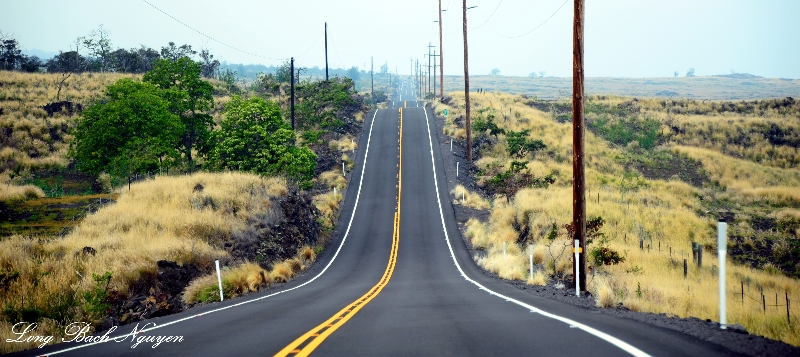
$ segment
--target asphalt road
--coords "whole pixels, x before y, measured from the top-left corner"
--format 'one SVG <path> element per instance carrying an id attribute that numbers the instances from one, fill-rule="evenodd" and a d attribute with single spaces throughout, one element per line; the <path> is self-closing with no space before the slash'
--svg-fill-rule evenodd
<path id="1" fill-rule="evenodd" d="M 137 326 L 123 326 L 108 336 L 125 336 L 121 342 L 87 343 L 70 342 L 21 353 L 25 355 L 124 356 L 146 355 L 189 356 L 273 355 L 285 351 L 291 356 L 309 353 L 322 356 L 426 355 L 485 356 L 489 355 L 584 356 L 646 355 L 659 356 L 708 356 L 731 355 L 728 350 L 680 333 L 626 319 L 607 316 L 524 293 L 511 286 L 481 274 L 460 237 L 447 191 L 433 119 L 406 84 L 389 109 L 379 110 L 366 117 L 348 193 L 332 242 L 311 269 L 290 283 L 257 294 L 191 309 L 180 314 L 148 320 L 157 328 L 141 332 L 137 336 L 182 336 L 182 342 L 162 343 L 153 349 L 153 342 L 144 342 L 135 347 L 130 331 Z M 402 110 L 402 142 L 399 146 L 401 106 Z M 398 203 L 400 207 L 398 234 L 397 213 Z M 399 158 L 402 144 L 402 166 Z"/>

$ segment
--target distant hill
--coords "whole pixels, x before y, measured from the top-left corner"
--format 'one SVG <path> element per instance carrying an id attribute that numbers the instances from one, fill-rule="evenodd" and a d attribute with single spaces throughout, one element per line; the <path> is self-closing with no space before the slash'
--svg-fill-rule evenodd
<path id="1" fill-rule="evenodd" d="M 713 75 L 713 77 L 724 77 L 736 79 L 746 79 L 765 78 L 760 76 L 754 75 L 747 73 L 733 73 L 731 74 L 717 75 Z"/>
<path id="2" fill-rule="evenodd" d="M 46 51 L 34 48 L 35 49 L 28 50 L 24 50 L 22 51 L 24 55 L 31 56 L 36 56 L 43 60 L 47 60 L 59 54 L 55 52 Z"/>

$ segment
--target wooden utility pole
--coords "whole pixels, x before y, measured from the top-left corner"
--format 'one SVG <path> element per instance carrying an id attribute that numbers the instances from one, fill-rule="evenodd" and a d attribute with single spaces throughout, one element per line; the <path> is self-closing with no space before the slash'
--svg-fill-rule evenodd
<path id="1" fill-rule="evenodd" d="M 428 50 L 429 48 L 428 55 L 428 62 L 429 60 L 428 67 L 428 81 L 429 93 L 434 93 L 435 91 L 435 85 L 432 89 L 431 87 L 431 75 L 435 78 L 435 71 L 436 70 L 432 71 L 431 62 L 432 56 L 431 52 L 432 48 L 436 48 L 435 47 L 429 43 Z"/>
<path id="2" fill-rule="evenodd" d="M 579 254 L 578 265 L 573 266 L 573 277 L 579 277 L 580 291 L 586 291 L 586 276 L 585 272 L 586 260 L 586 246 L 585 242 L 586 224 L 586 217 L 584 157 L 584 62 L 583 58 L 584 32 L 584 0 L 574 0 L 573 60 L 573 214 L 574 240 L 578 240 L 582 249 Z"/>
<path id="3" fill-rule="evenodd" d="M 467 158 L 468 162 L 472 163 L 472 150 L 471 146 L 472 142 L 471 137 L 470 108 L 469 87 L 468 55 L 467 26 L 467 4 L 466 0 L 463 0 L 463 30 L 464 52 L 464 67 L 465 89 L 465 112 L 467 140 Z"/>
<path id="4" fill-rule="evenodd" d="M 436 69 L 438 66 L 436 63 L 436 57 L 438 57 L 441 55 L 437 55 L 435 49 L 434 52 L 431 56 L 434 57 L 433 64 L 433 83 L 432 81 L 433 86 L 433 90 L 432 95 L 433 93 L 433 98 L 435 101 L 436 87 Z"/>
<path id="5" fill-rule="evenodd" d="M 439 54 L 440 66 L 439 64 L 440 70 L 440 100 L 443 99 L 444 88 L 443 83 L 443 48 L 442 25 L 442 15 L 441 0 L 438 1 L 439 8 L 439 33 L 440 45 Z"/>
<path id="6" fill-rule="evenodd" d="M 328 50 L 327 31 L 327 24 L 325 21 L 325 80 L 327 81 L 329 80 L 328 65 Z"/>
<path id="7" fill-rule="evenodd" d="M 374 106 L 375 105 L 376 105 L 374 97 L 374 57 L 371 57 L 371 73 L 370 71 L 371 79 L 371 98 Z"/>
<path id="8" fill-rule="evenodd" d="M 291 81 L 290 88 L 291 97 L 290 101 L 292 103 L 290 104 L 291 120 L 292 129 L 295 130 L 295 84 L 294 59 L 295 58 L 291 57 L 290 68 L 291 75 L 290 76 L 290 83 Z"/>

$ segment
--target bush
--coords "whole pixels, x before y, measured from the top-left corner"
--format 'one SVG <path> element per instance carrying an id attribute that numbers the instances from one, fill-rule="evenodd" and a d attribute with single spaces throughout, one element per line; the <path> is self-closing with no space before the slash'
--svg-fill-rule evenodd
<path id="1" fill-rule="evenodd" d="M 615 265 L 621 263 L 625 261 L 625 257 L 621 256 L 618 252 L 608 247 L 604 246 L 600 246 L 590 249 L 589 255 L 593 262 L 596 266 L 607 265 Z"/>
<path id="2" fill-rule="evenodd" d="M 98 319 L 106 316 L 110 308 L 108 300 L 109 293 L 108 288 L 112 276 L 110 272 L 107 272 L 102 275 L 92 274 L 93 279 L 95 282 L 95 287 L 91 290 L 84 293 L 84 310 L 91 316 Z"/>
<path id="3" fill-rule="evenodd" d="M 519 132 L 509 131 L 506 134 L 509 155 L 519 158 L 524 158 L 529 152 L 534 153 L 547 147 L 541 140 L 536 140 L 528 139 L 529 130 L 524 130 Z"/>
<path id="4" fill-rule="evenodd" d="M 295 146 L 295 133 L 288 124 L 282 119 L 280 109 L 276 103 L 256 97 L 245 100 L 235 95 L 225 108 L 225 115 L 219 131 L 214 132 L 215 148 L 209 153 L 209 162 L 213 168 L 246 171 L 262 174 L 284 174 L 299 181 L 301 187 L 310 189 L 316 166 L 316 155 L 308 148 Z"/>

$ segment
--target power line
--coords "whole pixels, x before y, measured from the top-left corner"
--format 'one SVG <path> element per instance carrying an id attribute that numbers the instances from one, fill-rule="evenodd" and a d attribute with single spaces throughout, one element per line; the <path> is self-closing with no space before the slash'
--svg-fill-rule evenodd
<path id="1" fill-rule="evenodd" d="M 546 23 L 560 11 L 569 1 L 570 0 L 566 0 L 553 14 L 540 24 L 531 30 L 527 32 L 520 35 L 514 36 L 507 36 L 500 34 L 493 30 L 491 31 L 493 32 L 497 35 L 506 38 L 517 38 L 525 36 L 533 32 L 542 26 Z"/>
<path id="2" fill-rule="evenodd" d="M 502 0 L 501 0 L 491 14 L 484 23 L 476 27 L 471 28 L 473 29 L 477 29 L 485 25 L 493 16 L 499 7 L 502 3 Z"/>
<path id="3" fill-rule="evenodd" d="M 319 41 L 322 37 L 322 36 L 318 37 L 317 37 L 316 41 L 310 46 L 301 54 L 300 55 L 295 57 L 295 58 L 299 58 L 303 56 L 311 50 Z"/>
<path id="4" fill-rule="evenodd" d="M 225 46 L 234 50 L 253 56 L 266 59 L 275 60 L 282 60 L 277 58 L 272 58 L 259 55 L 249 52 L 240 49 L 229 45 L 214 38 L 196 29 L 181 21 L 152 4 L 146 0 L 141 0 L 146 3 L 155 9 L 179 23 L 188 28 L 209 39 Z"/>

